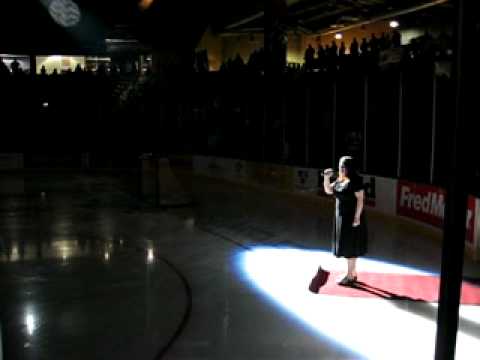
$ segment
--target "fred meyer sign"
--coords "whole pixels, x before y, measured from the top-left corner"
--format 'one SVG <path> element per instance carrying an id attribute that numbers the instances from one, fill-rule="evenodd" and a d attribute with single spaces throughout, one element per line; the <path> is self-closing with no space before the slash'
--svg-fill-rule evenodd
<path id="1" fill-rule="evenodd" d="M 397 187 L 397 214 L 411 218 L 439 227 L 443 226 L 443 222 L 445 207 L 445 190 L 431 186 L 412 183 L 405 181 L 399 180 Z M 469 243 L 473 243 L 474 234 L 475 200 L 471 195 L 468 199 L 467 214 L 467 221 L 466 225 L 467 233 L 466 238 Z"/>

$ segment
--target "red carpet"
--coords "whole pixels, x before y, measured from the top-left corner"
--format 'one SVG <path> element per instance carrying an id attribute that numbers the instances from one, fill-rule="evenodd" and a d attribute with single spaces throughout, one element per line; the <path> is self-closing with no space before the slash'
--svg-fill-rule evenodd
<path id="1" fill-rule="evenodd" d="M 371 273 L 366 273 L 362 272 L 358 274 L 358 283 L 353 287 L 349 287 L 341 286 L 336 283 L 344 273 L 336 272 L 331 272 L 328 282 L 319 290 L 319 294 L 352 297 L 378 298 L 421 301 L 430 302 L 438 302 L 439 288 L 440 279 L 434 276 L 399 274 Z M 480 305 L 480 287 L 463 281 L 461 297 L 461 304 L 470 305 Z"/>

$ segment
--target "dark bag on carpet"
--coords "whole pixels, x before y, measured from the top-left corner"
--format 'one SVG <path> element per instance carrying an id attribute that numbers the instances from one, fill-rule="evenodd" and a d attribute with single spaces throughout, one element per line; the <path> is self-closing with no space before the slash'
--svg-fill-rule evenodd
<path id="1" fill-rule="evenodd" d="M 329 272 L 324 270 L 320 267 L 319 268 L 316 274 L 311 281 L 309 286 L 309 290 L 314 293 L 318 293 L 319 289 L 326 283 L 330 274 Z"/>

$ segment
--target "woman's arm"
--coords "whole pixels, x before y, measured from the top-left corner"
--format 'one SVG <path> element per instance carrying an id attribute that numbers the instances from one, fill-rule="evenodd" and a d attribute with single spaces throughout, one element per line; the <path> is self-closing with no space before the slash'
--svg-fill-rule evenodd
<path id="1" fill-rule="evenodd" d="M 360 225 L 360 217 L 363 210 L 364 204 L 364 190 L 361 190 L 354 193 L 357 201 L 356 202 L 356 209 L 353 224 L 353 226 L 357 226 Z"/>
<path id="2" fill-rule="evenodd" d="M 333 175 L 333 170 L 330 172 L 328 168 L 324 173 L 324 180 L 323 184 L 325 193 L 330 195 L 333 194 L 333 187 L 335 183 L 336 182 L 330 182 L 330 179 Z"/>

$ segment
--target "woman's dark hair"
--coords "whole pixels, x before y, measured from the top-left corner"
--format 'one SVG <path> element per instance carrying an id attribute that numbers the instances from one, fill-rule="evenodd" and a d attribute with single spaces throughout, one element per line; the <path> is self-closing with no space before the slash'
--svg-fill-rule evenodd
<path id="1" fill-rule="evenodd" d="M 360 175 L 358 171 L 357 161 L 352 157 L 350 156 L 343 156 L 340 160 L 341 165 L 346 169 L 346 175 L 350 178 L 359 177 Z"/>

